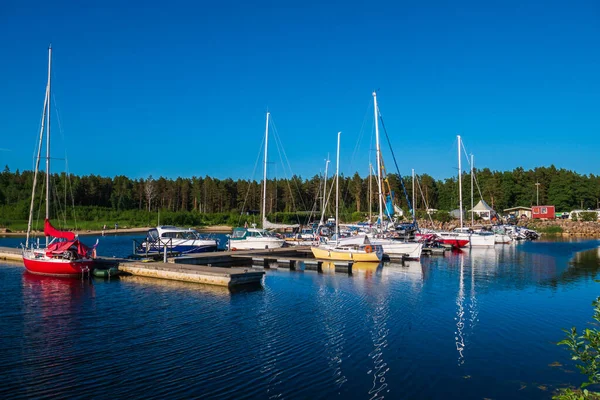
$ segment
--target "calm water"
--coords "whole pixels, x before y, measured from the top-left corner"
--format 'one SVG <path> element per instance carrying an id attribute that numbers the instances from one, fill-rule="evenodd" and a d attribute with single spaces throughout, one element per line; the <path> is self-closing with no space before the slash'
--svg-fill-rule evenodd
<path id="1" fill-rule="evenodd" d="M 333 272 L 268 270 L 262 289 L 232 293 L 223 289 L 191 284 L 129 277 L 110 281 L 98 280 L 86 281 L 36 277 L 24 273 L 18 264 L 0 266 L 0 369 L 0 398 L 159 398 L 272 398 L 415 399 L 550 398 L 554 388 L 583 381 L 571 362 L 568 352 L 554 344 L 563 338 L 562 328 L 585 326 L 591 320 L 593 299 L 600 294 L 600 284 L 595 282 L 600 267 L 598 241 L 576 242 L 537 242 L 464 252 L 398 265 L 358 268 L 352 276 Z M 131 246 L 131 237 L 114 237 L 114 250 Z"/>

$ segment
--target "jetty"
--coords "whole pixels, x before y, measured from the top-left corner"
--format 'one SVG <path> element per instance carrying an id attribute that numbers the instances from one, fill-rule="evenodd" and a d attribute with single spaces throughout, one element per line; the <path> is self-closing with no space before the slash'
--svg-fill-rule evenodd
<path id="1" fill-rule="evenodd" d="M 313 270 L 321 272 L 325 270 L 351 274 L 354 263 L 350 261 L 327 261 L 315 259 L 309 246 L 298 246 L 273 249 L 229 251 L 198 253 L 172 257 L 162 254 L 161 260 L 100 257 L 96 258 L 95 268 L 100 269 L 117 268 L 125 276 L 137 276 L 206 284 L 227 287 L 231 288 L 251 284 L 260 284 L 265 274 L 264 269 L 275 268 L 286 268 L 292 270 Z M 22 262 L 21 249 L 0 247 L 0 259 Z M 434 249 L 428 253 L 443 255 L 444 249 Z"/>
<path id="2" fill-rule="evenodd" d="M 125 273 L 125 277 L 129 275 L 198 283 L 221 286 L 232 288 L 244 285 L 261 284 L 265 272 L 251 267 L 215 267 L 211 265 L 198 265 L 175 262 L 176 258 L 170 259 L 166 262 L 147 262 L 125 259 L 98 257 L 95 264 L 97 268 L 116 267 L 121 271 Z M 20 249 L 14 248 L 0 247 L 0 259 L 22 263 L 22 254 Z M 211 257 L 206 257 L 209 262 Z"/>

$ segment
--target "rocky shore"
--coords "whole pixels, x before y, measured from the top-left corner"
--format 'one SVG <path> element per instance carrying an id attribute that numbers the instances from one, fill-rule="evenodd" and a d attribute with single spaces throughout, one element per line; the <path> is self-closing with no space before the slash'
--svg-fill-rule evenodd
<path id="1" fill-rule="evenodd" d="M 522 220 L 518 222 L 518 226 L 520 226 L 538 231 L 538 233 L 548 236 L 579 237 L 600 237 L 600 222 L 592 221 L 574 221 L 566 219 L 560 219 L 556 220 Z M 419 227 L 440 230 L 452 230 L 460 225 L 455 221 L 444 223 L 433 220 L 433 226 L 430 220 L 419 220 Z M 487 226 L 481 222 L 475 221 L 475 227 Z M 470 226 L 470 221 L 465 221 L 464 226 Z"/>

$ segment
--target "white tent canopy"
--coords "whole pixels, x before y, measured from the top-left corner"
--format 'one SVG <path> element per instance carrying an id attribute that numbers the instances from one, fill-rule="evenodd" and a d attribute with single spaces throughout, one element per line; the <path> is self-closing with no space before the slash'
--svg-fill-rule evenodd
<path id="1" fill-rule="evenodd" d="M 468 212 L 471 212 L 477 215 L 483 219 L 486 220 L 490 220 L 494 215 L 495 217 L 496 213 L 494 209 L 490 206 L 482 199 Z"/>

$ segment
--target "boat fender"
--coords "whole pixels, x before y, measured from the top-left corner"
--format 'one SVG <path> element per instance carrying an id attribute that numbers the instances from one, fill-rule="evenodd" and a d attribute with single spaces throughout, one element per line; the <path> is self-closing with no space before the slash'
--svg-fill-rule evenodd
<path id="1" fill-rule="evenodd" d="M 366 247 L 365 245 L 365 252 L 367 253 L 371 253 L 372 251 L 373 250 L 371 245 L 367 245 Z"/>
<path id="2" fill-rule="evenodd" d="M 231 248 L 231 251 L 235 251 L 238 249 L 236 248 Z"/>

